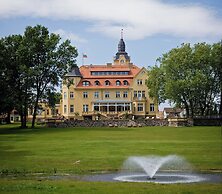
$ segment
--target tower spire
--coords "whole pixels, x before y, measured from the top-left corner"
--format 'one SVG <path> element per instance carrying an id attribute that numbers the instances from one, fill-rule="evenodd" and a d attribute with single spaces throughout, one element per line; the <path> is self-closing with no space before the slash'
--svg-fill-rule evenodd
<path id="1" fill-rule="evenodd" d="M 125 50 L 125 47 L 126 49 L 125 43 L 123 39 L 123 29 L 121 29 L 121 35 L 118 45 L 118 52 L 116 53 L 115 60 L 118 60 L 122 54 L 124 57 L 126 58 L 124 59 L 130 60 L 130 58 Z"/>

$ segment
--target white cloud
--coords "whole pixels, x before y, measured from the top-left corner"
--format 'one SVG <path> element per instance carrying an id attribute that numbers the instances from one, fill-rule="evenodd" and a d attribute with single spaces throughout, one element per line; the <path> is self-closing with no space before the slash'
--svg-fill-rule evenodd
<path id="1" fill-rule="evenodd" d="M 96 32 L 100 32 L 109 36 L 115 37 L 119 37 L 120 29 L 124 27 L 127 39 L 139 39 L 158 34 L 163 34 L 185 38 L 221 38 L 222 34 L 222 18 L 218 18 L 212 10 L 199 5 L 170 4 L 159 0 L 77 0 L 27 0 L 0 0 L 0 18 L 9 17 L 27 16 L 32 17 L 39 17 L 56 19 L 77 20 L 91 22 L 91 26 L 88 30 Z"/>
<path id="2" fill-rule="evenodd" d="M 68 39 L 74 42 L 78 42 L 83 43 L 87 42 L 87 40 L 83 38 L 82 38 L 79 36 L 71 32 L 68 32 L 62 29 L 59 29 L 54 31 L 55 34 L 59 34 L 63 39 Z"/>

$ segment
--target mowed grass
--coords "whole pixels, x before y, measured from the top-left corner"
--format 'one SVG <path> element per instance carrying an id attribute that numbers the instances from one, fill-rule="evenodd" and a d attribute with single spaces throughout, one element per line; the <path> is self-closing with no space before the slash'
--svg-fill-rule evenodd
<path id="1" fill-rule="evenodd" d="M 141 183 L 137 183 L 105 182 L 85 182 L 63 181 L 58 181 L 54 182 L 50 181 L 39 182 L 35 181 L 0 181 L 0 193 L 3 194 L 53 194 L 113 194 L 221 194 L 222 186 L 219 184 L 179 184 L 165 185 L 161 184 Z"/>
<path id="2" fill-rule="evenodd" d="M 115 171 L 120 170 L 124 160 L 131 156 L 158 155 L 162 156 L 171 154 L 183 156 L 193 165 L 194 169 L 201 171 L 222 170 L 222 159 L 221 154 L 222 148 L 221 131 L 221 127 L 181 127 L 177 128 L 165 127 L 123 128 L 42 128 L 21 130 L 14 125 L 9 126 L 0 126 L 0 171 L 3 174 L 21 174 L 42 172 L 51 174 L 58 173 L 88 174 L 92 172 Z M 161 185 L 142 183 L 98 183 L 86 182 L 64 181 L 44 181 L 40 182 L 33 180 L 13 180 L 2 178 L 0 181 L 0 193 L 203 193 L 206 188 L 209 193 L 220 193 L 221 189 L 221 184 L 197 184 Z"/>

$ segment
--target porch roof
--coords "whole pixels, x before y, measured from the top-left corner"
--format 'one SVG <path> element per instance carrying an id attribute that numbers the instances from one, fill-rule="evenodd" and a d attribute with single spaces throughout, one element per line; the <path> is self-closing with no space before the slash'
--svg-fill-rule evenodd
<path id="1" fill-rule="evenodd" d="M 93 101 L 93 103 L 130 103 L 133 101 L 125 100 L 97 100 Z"/>

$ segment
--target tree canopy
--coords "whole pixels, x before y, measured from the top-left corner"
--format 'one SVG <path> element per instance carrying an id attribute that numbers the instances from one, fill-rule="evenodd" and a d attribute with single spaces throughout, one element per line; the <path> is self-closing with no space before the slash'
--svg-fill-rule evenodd
<path id="1" fill-rule="evenodd" d="M 55 33 L 50 33 L 46 27 L 39 25 L 33 27 L 29 26 L 25 29 L 24 35 L 16 35 L 5 37 L 0 40 L 0 56 L 1 74 L 0 85 L 3 86 L 3 92 L 4 94 L 1 99 L 1 104 L 5 101 L 12 106 L 7 108 L 0 109 L 1 113 L 6 112 L 14 107 L 21 114 L 22 127 L 26 127 L 26 118 L 28 107 L 33 107 L 33 116 L 32 127 L 34 127 L 38 103 L 44 96 L 47 91 L 52 90 L 53 92 L 55 86 L 57 86 L 64 75 L 71 69 L 76 66 L 77 50 L 68 39 L 61 43 L 61 37 Z M 14 103 L 12 105 L 8 99 L 9 95 Z"/>
<path id="2" fill-rule="evenodd" d="M 192 117 L 196 115 L 204 116 L 209 115 L 222 114 L 221 102 L 222 84 L 222 44 L 220 42 L 212 45 L 204 43 L 199 43 L 192 46 L 189 44 L 183 44 L 179 47 L 173 49 L 158 59 L 159 66 L 153 66 L 149 72 L 147 84 L 149 88 L 149 95 L 152 97 L 158 98 L 160 103 L 167 99 L 176 104 L 176 106 L 186 109 L 187 115 Z"/>

